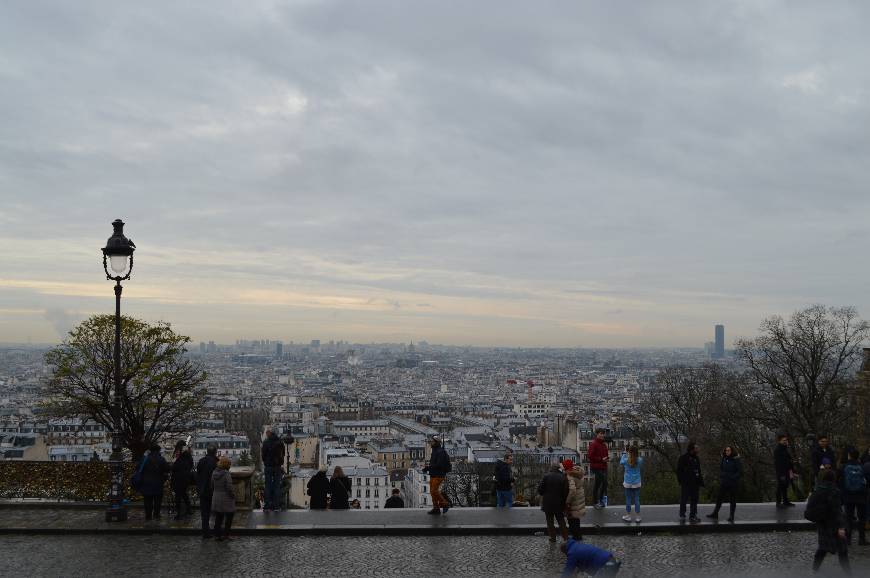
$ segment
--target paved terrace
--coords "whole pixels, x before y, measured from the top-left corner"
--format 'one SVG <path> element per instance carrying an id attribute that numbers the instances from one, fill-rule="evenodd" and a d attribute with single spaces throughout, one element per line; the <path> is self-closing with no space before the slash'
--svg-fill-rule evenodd
<path id="1" fill-rule="evenodd" d="M 427 515 L 425 510 L 329 511 L 294 510 L 278 513 L 238 512 L 234 524 L 237 534 L 316 535 L 445 535 L 531 535 L 545 530 L 544 517 L 538 508 L 516 508 L 509 510 L 498 510 L 494 508 L 453 508 L 446 515 L 436 516 Z M 640 525 L 621 521 L 625 507 L 613 506 L 603 510 L 588 508 L 582 524 L 584 534 L 689 533 L 708 533 L 812 530 L 813 526 L 803 518 L 803 505 L 779 511 L 773 503 L 738 505 L 735 524 L 725 521 L 726 514 L 717 521 L 711 521 L 703 516 L 712 510 L 712 505 L 702 505 L 699 511 L 702 521 L 699 525 L 679 522 L 677 505 L 642 506 L 643 521 Z M 199 528 L 198 511 L 188 520 L 176 522 L 166 516 L 159 522 L 145 522 L 141 508 L 131 508 L 129 521 L 125 523 L 106 523 L 103 518 L 103 510 L 93 506 L 61 505 L 49 503 L 0 502 L 0 534 L 71 534 L 128 533 L 195 534 Z"/>
<path id="2" fill-rule="evenodd" d="M 193 535 L 72 535 L 42 536 L 0 535 L 0 550 L 3 554 L 0 575 L 13 577 L 46 576 L 80 577 L 155 576 L 179 577 L 196 576 L 288 576 L 293 577 L 342 576 L 449 578 L 498 578 L 558 576 L 565 559 L 556 546 L 540 536 L 335 536 L 241 536 L 232 541 L 220 543 Z M 814 532 L 760 532 L 723 534 L 588 536 L 585 540 L 614 552 L 624 561 L 619 578 L 704 577 L 798 578 L 812 575 L 810 568 L 816 540 Z M 854 576 L 870 576 L 870 547 L 853 547 L 850 554 Z M 841 576 L 836 561 L 825 559 L 822 576 Z"/>

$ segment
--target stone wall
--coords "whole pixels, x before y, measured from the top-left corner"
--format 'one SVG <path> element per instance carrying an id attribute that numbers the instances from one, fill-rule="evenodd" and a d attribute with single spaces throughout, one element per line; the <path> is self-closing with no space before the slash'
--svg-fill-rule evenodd
<path id="1" fill-rule="evenodd" d="M 62 462 L 40 461 L 1 461 L 0 466 L 0 499 L 35 499 L 84 502 L 91 501 L 103 502 L 107 500 L 110 482 L 110 465 L 106 462 Z M 133 501 L 141 500 L 141 496 L 134 493 L 128 485 L 125 494 Z M 126 467 L 128 484 L 134 468 L 133 464 L 127 462 Z"/>

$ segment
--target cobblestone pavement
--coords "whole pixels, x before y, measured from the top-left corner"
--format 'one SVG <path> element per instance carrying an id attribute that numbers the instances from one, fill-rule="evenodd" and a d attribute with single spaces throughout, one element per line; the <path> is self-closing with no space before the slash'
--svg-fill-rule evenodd
<path id="1" fill-rule="evenodd" d="M 564 556 L 542 536 L 486 537 L 309 537 L 247 536 L 221 543 L 190 536 L 151 535 L 106 537 L 84 536 L 0 536 L 0 575 L 5 576 L 309 576 L 338 574 L 343 576 L 506 577 L 558 576 Z M 808 576 L 816 535 L 809 532 L 674 536 L 660 535 L 589 537 L 589 542 L 613 550 L 624 562 L 620 578 L 671 576 L 715 578 L 728 576 L 781 577 Z M 870 575 L 870 547 L 853 547 L 851 553 L 854 576 Z M 826 558 L 821 576 L 840 575 L 836 559 Z"/>

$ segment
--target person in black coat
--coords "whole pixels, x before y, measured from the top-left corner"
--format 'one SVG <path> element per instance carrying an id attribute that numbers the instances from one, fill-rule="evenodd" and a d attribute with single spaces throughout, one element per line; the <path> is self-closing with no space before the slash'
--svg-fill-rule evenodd
<path id="1" fill-rule="evenodd" d="M 211 480 L 218 463 L 216 446 L 209 444 L 207 447 L 207 454 L 197 462 L 196 477 L 197 489 L 199 497 L 203 538 L 211 538 L 210 522 L 213 491 Z"/>
<path id="2" fill-rule="evenodd" d="M 789 444 L 788 436 L 783 434 L 777 437 L 777 446 L 774 451 L 774 462 L 777 481 L 776 498 L 776 508 L 794 507 L 794 504 L 788 500 L 788 490 L 791 484 L 791 481 L 794 476 L 794 463 L 788 448 Z"/>
<path id="3" fill-rule="evenodd" d="M 837 470 L 837 461 L 834 449 L 830 445 L 829 439 L 827 435 L 821 435 L 818 439 L 817 445 L 812 452 L 813 476 L 817 476 L 819 472 L 826 464 L 830 464 L 830 469 Z"/>
<path id="4" fill-rule="evenodd" d="M 404 502 L 400 495 L 401 491 L 397 488 L 393 488 L 391 497 L 387 499 L 385 503 L 384 508 L 404 508 Z"/>
<path id="5" fill-rule="evenodd" d="M 836 473 L 832 470 L 826 470 L 819 475 L 819 482 L 807 502 L 807 512 L 815 508 L 817 503 L 823 506 L 824 514 L 817 523 L 818 545 L 813 562 L 813 570 L 817 572 L 822 562 L 828 553 L 837 554 L 841 567 L 846 574 L 850 574 L 850 565 L 848 557 L 848 547 L 846 539 L 846 522 L 841 507 L 841 498 L 840 493 L 836 486 Z"/>
<path id="6" fill-rule="evenodd" d="M 310 498 L 309 506 L 311 510 L 323 510 L 327 509 L 328 503 L 328 497 L 330 489 L 330 481 L 326 475 L 326 468 L 322 467 L 309 481 L 307 485 L 307 493 Z"/>
<path id="7" fill-rule="evenodd" d="M 541 481 L 538 487 L 538 493 L 541 497 L 541 509 L 545 514 L 550 543 L 556 541 L 555 519 L 558 523 L 563 542 L 568 542 L 568 531 L 565 518 L 566 502 L 569 492 L 569 484 L 567 478 L 562 472 L 559 464 L 555 463 Z"/>
<path id="8" fill-rule="evenodd" d="M 153 444 L 147 454 L 142 459 L 146 461 L 142 467 L 142 481 L 139 492 L 144 496 L 145 520 L 161 519 L 161 510 L 164 485 L 169 468 L 168 464 L 161 454 L 159 445 Z"/>
<path id="9" fill-rule="evenodd" d="M 720 471 L 719 478 L 720 484 L 715 508 L 713 512 L 706 516 L 717 520 L 719 511 L 723 502 L 728 499 L 730 503 L 730 514 L 727 522 L 734 522 L 734 517 L 736 509 L 736 496 L 739 482 L 742 477 L 742 465 L 741 460 L 732 446 L 726 446 L 723 450 L 720 465 Z"/>
<path id="10" fill-rule="evenodd" d="M 506 453 L 503 460 L 496 461 L 495 472 L 495 486 L 497 498 L 497 507 L 503 507 L 512 508 L 513 502 L 513 486 L 514 480 L 511 467 L 513 458 L 512 453 Z"/>
<path id="11" fill-rule="evenodd" d="M 330 494 L 331 496 L 330 509 L 337 510 L 344 510 L 349 509 L 349 499 L 352 487 L 352 483 L 350 479 L 344 475 L 342 468 L 340 466 L 336 466 L 330 481 Z"/>
<path id="12" fill-rule="evenodd" d="M 677 468 L 677 476 L 681 489 L 679 516 L 683 521 L 686 516 L 686 506 L 689 502 L 689 522 L 694 523 L 700 522 L 697 512 L 700 488 L 704 486 L 699 456 L 700 448 L 695 442 L 688 442 L 686 453 L 679 457 Z"/>
<path id="13" fill-rule="evenodd" d="M 175 451 L 175 460 L 172 465 L 171 474 L 171 485 L 175 497 L 176 519 L 177 521 L 192 514 L 192 508 L 188 492 L 188 487 L 193 484 L 194 479 L 193 470 L 193 460 L 191 452 L 185 441 L 180 441 L 176 444 Z"/>
<path id="14" fill-rule="evenodd" d="M 433 508 L 426 513 L 438 516 L 442 512 L 446 514 L 450 507 L 450 502 L 441 491 L 441 485 L 448 473 L 452 470 L 452 466 L 449 456 L 443 447 L 440 438 L 435 435 L 430 442 L 432 450 L 428 466 L 424 467 L 422 471 L 430 476 L 429 485 L 430 495 L 432 500 Z"/>

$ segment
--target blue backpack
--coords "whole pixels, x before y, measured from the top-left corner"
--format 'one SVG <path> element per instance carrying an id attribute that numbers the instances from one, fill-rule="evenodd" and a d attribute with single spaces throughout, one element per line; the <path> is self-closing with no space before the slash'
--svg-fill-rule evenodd
<path id="1" fill-rule="evenodd" d="M 866 481 L 862 466 L 855 464 L 847 464 L 844 468 L 844 474 L 843 487 L 846 492 L 851 493 L 860 493 L 864 491 L 866 487 Z"/>

